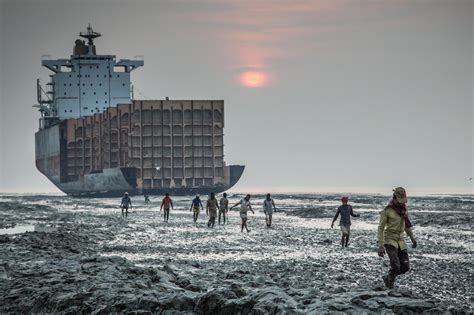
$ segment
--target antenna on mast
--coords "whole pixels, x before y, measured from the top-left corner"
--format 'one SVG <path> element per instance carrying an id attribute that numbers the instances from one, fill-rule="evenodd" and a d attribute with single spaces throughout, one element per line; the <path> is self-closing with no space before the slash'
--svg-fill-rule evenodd
<path id="1" fill-rule="evenodd" d="M 87 39 L 88 41 L 88 45 L 92 46 L 93 44 L 93 40 L 96 38 L 101 36 L 101 34 L 97 32 L 94 32 L 92 28 L 90 22 L 88 26 L 86 32 L 80 32 L 79 36 L 80 36 Z"/>

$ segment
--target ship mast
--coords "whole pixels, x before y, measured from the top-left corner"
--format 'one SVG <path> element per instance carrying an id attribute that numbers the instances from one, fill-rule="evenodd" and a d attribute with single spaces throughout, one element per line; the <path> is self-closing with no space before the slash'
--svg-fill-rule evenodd
<path id="1" fill-rule="evenodd" d="M 101 36 L 101 34 L 97 32 L 94 32 L 90 24 L 90 22 L 88 26 L 86 32 L 80 32 L 79 36 L 80 36 L 87 39 L 88 41 L 88 45 L 92 46 L 93 44 L 94 46 L 93 41 L 94 39 Z"/>

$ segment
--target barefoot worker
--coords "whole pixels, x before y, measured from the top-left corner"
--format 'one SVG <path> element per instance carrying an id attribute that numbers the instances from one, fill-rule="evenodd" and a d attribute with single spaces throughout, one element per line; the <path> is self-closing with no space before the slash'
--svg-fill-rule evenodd
<path id="1" fill-rule="evenodd" d="M 250 198 L 251 198 L 250 194 L 247 194 L 245 198 L 241 199 L 240 201 L 230 208 L 231 209 L 232 209 L 237 206 L 240 205 L 240 216 L 242 221 L 241 224 L 241 232 L 243 232 L 244 227 L 248 233 L 250 231 L 247 226 L 247 213 L 249 209 L 253 214 L 254 212 L 250 203 Z"/>
<path id="2" fill-rule="evenodd" d="M 190 211 L 193 211 L 193 221 L 196 223 L 201 209 L 203 208 L 199 193 L 197 194 L 195 198 L 192 201 Z"/>
<path id="3" fill-rule="evenodd" d="M 342 247 L 347 247 L 349 239 L 351 222 L 351 216 L 355 217 L 359 217 L 359 214 L 354 214 L 352 206 L 348 204 L 348 197 L 341 197 L 342 205 L 338 207 L 338 208 L 331 224 L 331 228 L 333 228 L 334 224 L 340 214 L 341 216 L 339 224 L 342 234 L 341 243 Z"/>
<path id="4" fill-rule="evenodd" d="M 174 209 L 173 203 L 171 198 L 169 197 L 169 193 L 166 193 L 164 198 L 163 199 L 160 208 L 160 212 L 163 208 L 164 212 L 164 222 L 168 222 L 169 218 L 170 208 L 173 209 Z"/>
<path id="5" fill-rule="evenodd" d="M 227 195 L 225 192 L 220 200 L 219 205 L 220 203 L 219 212 L 218 223 L 220 226 L 221 222 L 221 214 L 223 217 L 223 223 L 225 226 L 226 222 L 226 217 L 228 210 L 228 202 Z"/>
<path id="6" fill-rule="evenodd" d="M 267 193 L 266 198 L 263 203 L 263 208 L 266 219 L 266 225 L 268 228 L 271 227 L 272 222 L 272 218 L 273 212 L 274 210 L 276 213 L 276 209 L 275 204 L 273 199 L 272 199 L 270 194 L 268 194 Z"/>
<path id="7" fill-rule="evenodd" d="M 206 209 L 206 214 L 209 216 L 208 227 L 214 227 L 216 218 L 217 216 L 217 211 L 220 210 L 217 199 L 216 200 L 214 192 L 211 192 L 210 195 L 209 199 L 207 200 Z"/>
<path id="8" fill-rule="evenodd" d="M 401 187 L 396 187 L 394 191 L 393 197 L 389 204 L 380 212 L 380 219 L 378 229 L 378 243 L 379 245 L 378 256 L 383 257 L 386 251 L 390 260 L 390 269 L 388 275 L 383 276 L 383 281 L 388 288 L 393 288 L 396 276 L 406 273 L 409 269 L 409 261 L 407 247 L 404 238 L 404 231 L 408 234 L 412 242 L 412 247 L 416 249 L 417 243 L 411 229 L 412 225 L 409 219 L 406 206 L 407 200 L 405 189 Z"/>
<path id="9" fill-rule="evenodd" d="M 130 198 L 128 192 L 125 192 L 121 202 L 121 207 L 122 217 L 128 217 L 128 209 L 129 207 L 132 208 L 132 203 Z"/>

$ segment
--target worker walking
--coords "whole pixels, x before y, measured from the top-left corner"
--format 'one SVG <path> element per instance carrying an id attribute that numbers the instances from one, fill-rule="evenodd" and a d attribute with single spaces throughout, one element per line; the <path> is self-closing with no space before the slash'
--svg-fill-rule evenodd
<path id="1" fill-rule="evenodd" d="M 197 194 L 195 198 L 192 201 L 190 211 L 193 211 L 193 221 L 196 223 L 199 216 L 200 211 L 203 207 L 199 194 Z"/>
<path id="2" fill-rule="evenodd" d="M 168 222 L 169 219 L 170 209 L 174 209 L 173 203 L 171 197 L 170 199 L 169 193 L 166 193 L 164 198 L 163 199 L 160 207 L 160 211 L 163 210 L 164 210 L 164 222 Z"/>
<path id="3" fill-rule="evenodd" d="M 339 215 L 341 216 L 339 224 L 341 231 L 342 235 L 341 242 L 342 247 L 347 247 L 349 241 L 351 221 L 351 217 L 359 217 L 359 214 L 354 214 L 352 206 L 348 202 L 348 197 L 341 197 L 342 205 L 338 207 L 338 208 L 331 224 L 331 228 L 333 229 L 334 223 L 337 219 Z"/>
<path id="4" fill-rule="evenodd" d="M 225 226 L 226 222 L 226 218 L 228 211 L 228 202 L 227 195 L 225 192 L 220 200 L 219 205 L 220 205 L 219 210 L 218 223 L 220 226 L 221 222 L 221 214 L 223 218 L 223 223 Z"/>
<path id="5" fill-rule="evenodd" d="M 122 217 L 128 217 L 128 211 L 129 207 L 132 208 L 132 203 L 130 198 L 128 192 L 125 192 L 121 202 L 121 207 Z"/>
<path id="6" fill-rule="evenodd" d="M 252 213 L 255 213 L 252 208 L 250 202 L 250 198 L 251 198 L 250 194 L 247 194 L 245 198 L 242 199 L 237 203 L 230 208 L 231 210 L 235 207 L 240 205 L 241 228 L 241 232 L 243 232 L 244 227 L 246 230 L 248 234 L 250 232 L 249 228 L 248 230 L 247 221 L 248 220 L 247 213 L 249 209 Z"/>
<path id="7" fill-rule="evenodd" d="M 272 224 L 272 217 L 274 210 L 276 213 L 276 209 L 275 204 L 273 199 L 272 199 L 270 194 L 267 194 L 265 199 L 263 203 L 263 208 L 266 220 L 266 224 L 267 228 L 270 228 Z"/>
<path id="8" fill-rule="evenodd" d="M 398 187 L 393 190 L 393 197 L 389 203 L 380 213 L 380 218 L 377 237 L 379 246 L 378 255 L 382 258 L 387 252 L 390 262 L 390 269 L 388 275 L 382 277 L 385 284 L 390 289 L 394 287 L 395 280 L 398 275 L 406 273 L 409 269 L 409 260 L 406 242 L 405 244 L 404 233 L 408 234 L 411 240 L 413 249 L 418 245 L 411 229 L 412 225 L 409 219 L 406 205 L 407 201 L 406 191 L 403 187 Z"/>
<path id="9" fill-rule="evenodd" d="M 214 228 L 215 222 L 217 215 L 217 211 L 220 210 L 217 199 L 216 200 L 214 192 L 211 192 L 210 195 L 209 199 L 207 200 L 206 209 L 206 214 L 209 216 L 208 227 Z"/>

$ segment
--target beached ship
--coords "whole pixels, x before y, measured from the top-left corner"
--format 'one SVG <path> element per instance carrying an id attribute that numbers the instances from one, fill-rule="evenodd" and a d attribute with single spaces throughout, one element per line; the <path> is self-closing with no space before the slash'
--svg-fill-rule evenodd
<path id="1" fill-rule="evenodd" d="M 116 59 L 115 55 L 97 55 L 94 40 L 102 34 L 93 31 L 90 24 L 86 31 L 79 34 L 88 41 L 76 40 L 72 55 L 67 59 L 43 60 L 41 64 L 53 72 L 45 88 L 37 81 L 38 107 L 41 114 L 38 131 L 35 136 L 36 167 L 63 192 L 73 196 L 118 196 L 127 191 L 132 194 L 162 194 L 166 192 L 176 195 L 204 194 L 229 190 L 240 178 L 245 167 L 241 165 L 226 165 L 224 158 L 224 100 L 134 100 L 130 77 L 131 72 L 145 64 L 143 60 Z"/>

